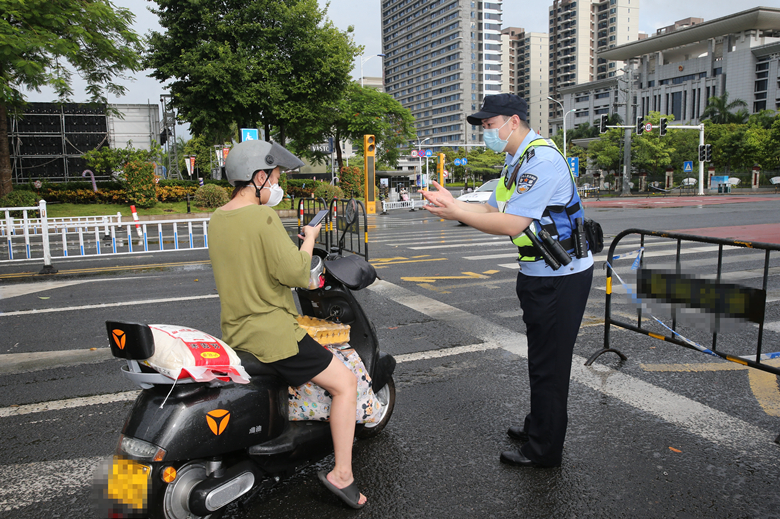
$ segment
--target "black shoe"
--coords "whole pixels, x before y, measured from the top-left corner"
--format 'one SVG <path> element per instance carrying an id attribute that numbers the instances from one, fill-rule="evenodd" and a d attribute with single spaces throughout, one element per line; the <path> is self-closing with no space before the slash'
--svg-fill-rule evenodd
<path id="1" fill-rule="evenodd" d="M 545 465 L 539 464 L 529 459 L 519 451 L 511 450 L 502 452 L 500 456 L 500 461 L 505 464 L 524 467 L 541 468 L 548 468 L 560 465 Z"/>
<path id="2" fill-rule="evenodd" d="M 502 452 L 500 456 L 500 461 L 505 464 L 526 467 L 539 467 L 539 465 L 534 462 L 526 457 L 521 452 L 513 450 Z"/>
<path id="3" fill-rule="evenodd" d="M 512 426 L 508 429 L 507 433 L 510 438 L 523 442 L 528 442 L 529 438 L 527 432 L 520 426 Z"/>

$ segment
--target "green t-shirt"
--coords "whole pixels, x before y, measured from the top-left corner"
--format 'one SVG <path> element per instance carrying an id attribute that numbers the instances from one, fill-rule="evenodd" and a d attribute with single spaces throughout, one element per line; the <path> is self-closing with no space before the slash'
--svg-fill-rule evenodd
<path id="1" fill-rule="evenodd" d="M 291 288 L 308 286 L 311 256 L 298 250 L 288 235 L 275 211 L 265 206 L 252 205 L 229 211 L 218 209 L 212 215 L 208 229 L 209 252 L 221 305 L 221 319 L 222 339 L 233 348 L 252 352 L 260 361 L 268 363 L 291 357 L 299 352 L 297 344 L 307 333 L 296 321 L 297 312 Z"/>

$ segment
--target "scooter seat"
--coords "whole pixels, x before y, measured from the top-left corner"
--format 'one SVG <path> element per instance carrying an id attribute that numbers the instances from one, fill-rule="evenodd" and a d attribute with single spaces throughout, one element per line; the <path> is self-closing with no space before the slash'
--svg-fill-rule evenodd
<path id="1" fill-rule="evenodd" d="M 278 372 L 267 364 L 260 362 L 251 352 L 240 350 L 234 350 L 240 359 L 242 365 L 249 376 L 279 376 Z"/>

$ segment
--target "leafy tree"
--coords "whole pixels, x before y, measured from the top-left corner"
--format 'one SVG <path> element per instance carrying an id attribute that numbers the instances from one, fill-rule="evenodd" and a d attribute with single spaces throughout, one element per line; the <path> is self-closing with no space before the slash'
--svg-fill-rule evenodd
<path id="1" fill-rule="evenodd" d="M 738 115 L 731 112 L 734 110 L 747 107 L 747 103 L 740 99 L 735 100 L 730 103 L 728 101 L 729 95 L 727 91 L 721 96 L 714 96 L 709 98 L 707 102 L 708 103 L 703 112 L 701 119 L 708 119 L 717 124 L 725 124 L 735 122 L 745 122 L 747 112 L 741 111 Z"/>
<path id="2" fill-rule="evenodd" d="M 769 144 L 771 152 L 769 162 L 764 166 L 768 169 L 775 169 L 780 168 L 780 114 L 774 121 L 769 131 L 770 139 L 770 144 Z"/>
<path id="3" fill-rule="evenodd" d="M 330 138 L 336 143 L 349 139 L 355 147 L 362 149 L 364 134 L 375 135 L 377 162 L 383 162 L 395 168 L 402 150 L 402 145 L 415 136 L 414 127 L 414 118 L 409 110 L 405 108 L 391 96 L 368 87 L 362 87 L 356 82 L 351 82 L 339 99 L 313 114 L 308 124 L 297 127 L 295 132 L 290 134 L 295 140 L 291 146 L 296 153 L 315 160 L 322 160 L 326 152 L 311 150 L 310 143 L 323 142 Z M 340 145 L 336 145 L 336 160 L 339 170 L 345 165 Z"/>
<path id="4" fill-rule="evenodd" d="M 669 145 L 670 153 L 670 165 L 677 167 L 681 167 L 685 161 L 694 161 L 694 172 L 690 175 L 698 179 L 698 156 L 699 132 L 694 130 L 673 130 L 668 132 L 666 136 L 662 138 L 666 140 Z"/>
<path id="5" fill-rule="evenodd" d="M 152 76 L 162 81 L 170 81 L 173 103 L 179 110 L 180 117 L 190 123 L 194 134 L 207 134 L 213 142 L 221 142 L 234 122 L 243 127 L 253 127 L 260 122 L 269 138 L 273 130 L 281 144 L 315 119 L 321 109 L 339 98 L 348 83 L 353 60 L 360 50 L 353 42 L 350 35 L 339 30 L 325 18 L 326 10 L 319 8 L 316 0 L 204 0 L 197 2 L 183 2 L 179 0 L 154 0 L 159 8 L 153 9 L 166 33 L 152 32 L 146 65 L 154 70 Z"/>
<path id="6" fill-rule="evenodd" d="M 350 198 L 362 198 L 364 194 L 364 174 L 362 170 L 356 166 L 345 166 L 340 168 L 339 185 L 343 192 L 345 197 Z"/>
<path id="7" fill-rule="evenodd" d="M 38 91 L 45 86 L 52 87 L 61 102 L 69 102 L 73 94 L 71 83 L 72 75 L 71 66 L 87 83 L 87 91 L 93 103 L 107 103 L 104 91 L 121 96 L 127 89 L 115 80 L 122 79 L 125 71 L 137 72 L 142 68 L 140 64 L 141 38 L 130 29 L 134 16 L 128 9 L 115 7 L 107 0 L 74 1 L 27 0 L 0 0 L 0 116 L 0 197 L 12 191 L 10 156 L 8 141 L 7 115 L 17 112 L 26 102 L 20 88 Z"/>
<path id="8" fill-rule="evenodd" d="M 771 129 L 774 122 L 780 119 L 780 113 L 770 110 L 762 110 L 762 111 L 749 115 L 747 123 L 750 126 L 757 126 L 768 130 Z"/>
<path id="9" fill-rule="evenodd" d="M 588 147 L 588 157 L 597 168 L 614 172 L 618 170 L 623 157 L 622 150 L 623 132 L 619 129 L 610 129 L 597 140 L 590 143 Z"/>
<path id="10" fill-rule="evenodd" d="M 147 162 L 148 161 L 159 161 L 162 154 L 162 149 L 156 142 L 152 142 L 150 150 L 137 149 L 132 147 L 132 142 L 129 142 L 125 148 L 110 148 L 107 146 L 97 149 L 90 150 L 82 155 L 86 162 L 87 166 L 91 168 L 95 174 L 109 175 L 113 173 L 118 173 L 122 171 L 127 163 L 133 161 Z"/>
<path id="11" fill-rule="evenodd" d="M 125 190 L 129 201 L 142 208 L 150 208 L 157 204 L 154 174 L 154 169 L 151 163 L 132 160 L 124 166 L 123 179 L 125 183 Z"/>
<path id="12" fill-rule="evenodd" d="M 772 165 L 777 154 L 776 149 L 772 147 L 772 140 L 771 133 L 762 127 L 748 125 L 744 134 L 744 151 L 743 156 L 744 160 L 741 166 L 745 169 L 752 169 L 753 165 L 757 164 L 764 167 Z"/>
<path id="13" fill-rule="evenodd" d="M 632 135 L 631 152 L 632 152 L 631 165 L 636 168 L 658 173 L 672 164 L 671 157 L 675 150 L 672 146 L 672 141 L 666 137 L 660 137 L 658 132 L 647 132 L 641 135 Z M 659 127 L 661 115 L 660 112 L 653 111 L 645 116 L 645 123 L 650 123 L 655 127 Z M 669 122 L 674 120 L 674 115 L 665 115 Z"/>
<path id="14" fill-rule="evenodd" d="M 505 158 L 503 153 L 497 153 L 488 148 L 474 147 L 467 153 L 468 167 L 469 173 L 475 176 L 483 176 L 494 177 L 499 175 L 501 170 L 501 166 L 504 162 Z"/>

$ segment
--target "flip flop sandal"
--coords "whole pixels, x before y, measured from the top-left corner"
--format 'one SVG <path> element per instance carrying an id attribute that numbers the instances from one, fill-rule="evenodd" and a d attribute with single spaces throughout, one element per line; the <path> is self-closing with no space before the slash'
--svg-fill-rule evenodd
<path id="1" fill-rule="evenodd" d="M 325 487 L 342 500 L 346 504 L 355 509 L 360 509 L 364 507 L 366 503 L 359 504 L 360 496 L 360 492 L 354 481 L 348 486 L 342 489 L 340 489 L 330 482 L 327 478 L 328 471 L 318 471 L 318 477 Z"/>

